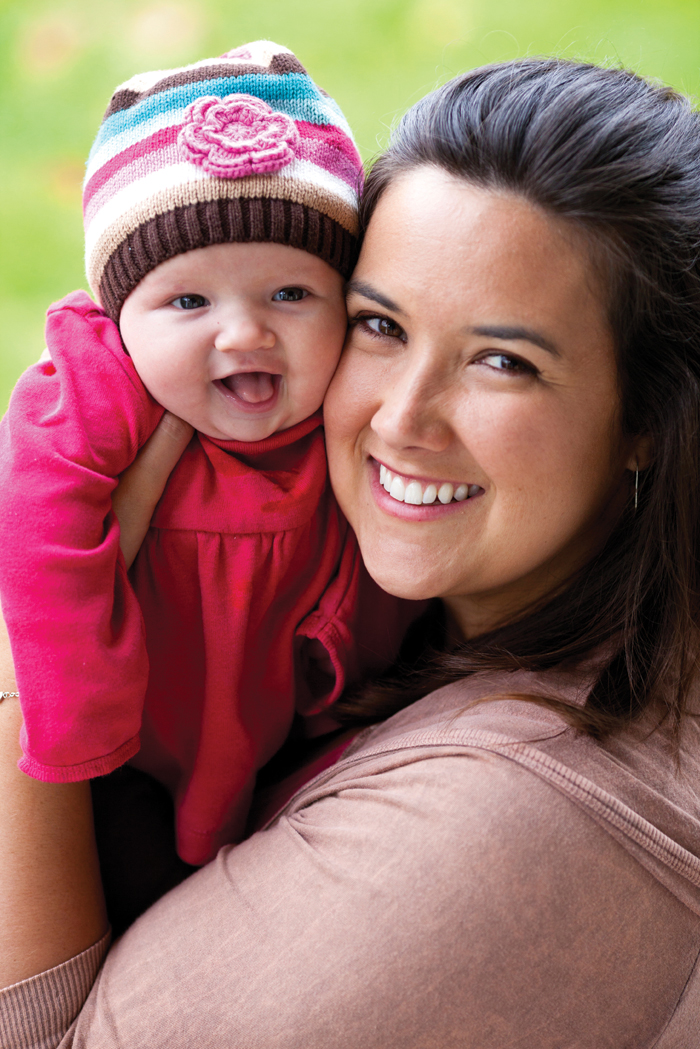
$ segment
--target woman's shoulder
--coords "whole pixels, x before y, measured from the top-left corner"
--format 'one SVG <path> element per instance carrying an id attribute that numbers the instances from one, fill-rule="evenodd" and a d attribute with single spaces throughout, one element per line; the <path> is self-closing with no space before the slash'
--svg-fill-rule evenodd
<path id="1" fill-rule="evenodd" d="M 527 824 L 548 823 L 561 795 L 596 823 L 692 911 L 700 916 L 700 726 L 694 718 L 688 721 L 679 759 L 663 729 L 651 733 L 646 729 L 631 730 L 600 743 L 570 727 L 561 715 L 526 698 L 543 696 L 583 704 L 593 679 L 584 673 L 561 671 L 544 674 L 525 672 L 479 674 L 436 691 L 380 724 L 364 731 L 346 751 L 341 761 L 301 790 L 286 809 L 298 812 L 322 797 L 359 780 L 378 784 L 391 769 L 394 791 L 410 793 L 419 766 L 426 807 L 439 806 L 460 820 L 475 791 L 485 790 L 495 817 L 511 834 L 516 804 L 529 810 Z M 494 796 L 492 780 L 500 778 L 515 798 L 506 806 Z M 441 766 L 451 758 L 449 776 Z"/>

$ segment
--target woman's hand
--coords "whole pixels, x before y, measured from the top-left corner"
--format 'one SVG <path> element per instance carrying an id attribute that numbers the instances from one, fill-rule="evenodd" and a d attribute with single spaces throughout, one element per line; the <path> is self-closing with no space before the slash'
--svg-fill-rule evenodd
<path id="1" fill-rule="evenodd" d="M 118 486 L 113 495 L 113 508 L 120 525 L 120 544 L 127 566 L 131 566 L 146 534 L 155 508 L 162 494 L 169 476 L 191 439 L 194 432 L 193 427 L 173 414 L 166 412 L 152 435 L 140 451 L 133 464 L 121 475 Z"/>

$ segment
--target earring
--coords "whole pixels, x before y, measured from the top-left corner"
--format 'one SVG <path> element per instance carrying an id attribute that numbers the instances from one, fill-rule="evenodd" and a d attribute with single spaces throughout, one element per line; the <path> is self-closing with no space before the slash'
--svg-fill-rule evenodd
<path id="1" fill-rule="evenodd" d="M 639 472 L 637 468 L 635 471 L 635 481 L 634 504 L 634 509 L 636 513 L 638 505 L 638 494 L 639 486 L 638 482 Z"/>

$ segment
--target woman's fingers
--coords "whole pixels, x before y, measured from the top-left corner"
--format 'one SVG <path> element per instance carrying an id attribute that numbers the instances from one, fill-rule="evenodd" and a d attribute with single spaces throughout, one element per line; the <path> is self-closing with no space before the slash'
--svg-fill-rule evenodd
<path id="1" fill-rule="evenodd" d="M 113 495 L 113 507 L 120 525 L 120 544 L 127 566 L 131 565 L 147 532 L 154 509 L 162 494 L 169 476 L 191 439 L 194 432 L 193 427 L 173 414 L 166 412 L 152 435 L 140 451 L 133 464 L 121 475 L 118 486 Z"/>

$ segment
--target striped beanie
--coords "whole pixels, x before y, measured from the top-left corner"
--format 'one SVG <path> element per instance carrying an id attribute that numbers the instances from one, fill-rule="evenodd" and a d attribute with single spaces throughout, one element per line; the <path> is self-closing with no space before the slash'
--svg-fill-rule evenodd
<path id="1" fill-rule="evenodd" d="M 186 67 L 137 75 L 115 90 L 89 157 L 83 193 L 87 277 L 90 287 L 108 314 L 117 322 L 124 301 L 144 276 L 165 260 L 189 250 L 223 242 L 273 242 L 307 250 L 348 276 L 357 253 L 357 206 L 362 177 L 362 164 L 348 125 L 337 104 L 315 84 L 290 50 L 268 41 L 258 41 Z"/>

